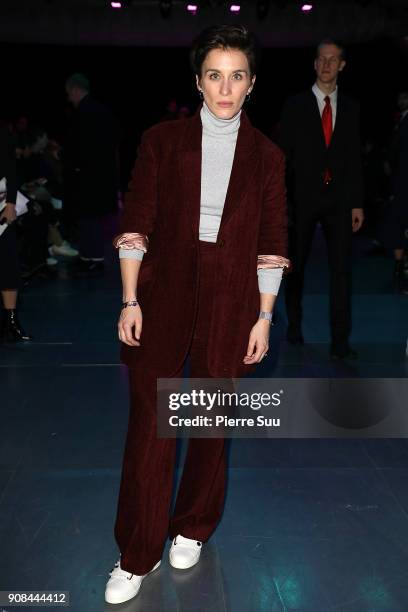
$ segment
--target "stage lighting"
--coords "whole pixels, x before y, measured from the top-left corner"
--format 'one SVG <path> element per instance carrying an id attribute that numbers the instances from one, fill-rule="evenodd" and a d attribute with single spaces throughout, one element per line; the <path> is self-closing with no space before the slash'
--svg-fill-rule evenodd
<path id="1" fill-rule="evenodd" d="M 230 9 L 231 12 L 235 13 L 239 13 L 241 8 L 239 4 L 231 4 Z"/>
<path id="2" fill-rule="evenodd" d="M 313 5 L 311 4 L 302 4 L 301 10 L 306 13 L 312 11 L 313 9 Z"/>
<path id="3" fill-rule="evenodd" d="M 131 4 L 131 0 L 111 0 L 110 3 L 111 8 L 116 9 L 120 9 L 128 7 Z"/>
<path id="4" fill-rule="evenodd" d="M 160 0 L 159 4 L 160 12 L 163 18 L 168 18 L 170 15 L 172 7 L 172 0 Z"/>
<path id="5" fill-rule="evenodd" d="M 190 14 L 195 15 L 196 15 L 198 9 L 198 5 L 196 4 L 188 4 L 187 6 L 187 10 Z"/>

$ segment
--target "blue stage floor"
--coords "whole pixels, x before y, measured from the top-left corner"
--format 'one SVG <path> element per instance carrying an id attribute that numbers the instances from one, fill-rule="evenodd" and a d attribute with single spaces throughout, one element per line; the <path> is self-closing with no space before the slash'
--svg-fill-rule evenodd
<path id="1" fill-rule="evenodd" d="M 99 279 L 71 280 L 62 261 L 57 279 L 36 278 L 22 291 L 20 309 L 23 324 L 36 338 L 28 345 L 2 345 L 0 353 L 2 435 L 0 449 L 0 590 L 69 590 L 72 612 L 99 612 L 104 610 L 169 612 L 407 612 L 408 608 L 408 444 L 406 439 L 231 440 L 229 485 L 224 515 L 216 533 L 204 547 L 199 565 L 185 572 L 172 569 L 167 560 L 168 543 L 161 568 L 145 580 L 138 598 L 121 606 L 104 605 L 103 595 L 108 573 L 118 556 L 113 530 L 128 409 L 126 371 L 119 363 L 116 329 L 121 293 L 117 261 L 111 259 L 106 275 Z M 359 351 L 360 359 L 350 365 L 335 365 L 328 360 L 329 346 L 327 276 L 324 248 L 318 235 L 311 258 L 306 281 L 304 334 L 307 344 L 301 348 L 289 347 L 284 340 L 285 315 L 280 295 L 277 325 L 272 329 L 270 354 L 257 372 L 258 377 L 406 377 L 408 369 L 405 346 L 408 329 L 408 297 L 392 293 L 393 260 L 367 257 L 363 252 L 364 238 L 355 240 L 352 345 Z"/>

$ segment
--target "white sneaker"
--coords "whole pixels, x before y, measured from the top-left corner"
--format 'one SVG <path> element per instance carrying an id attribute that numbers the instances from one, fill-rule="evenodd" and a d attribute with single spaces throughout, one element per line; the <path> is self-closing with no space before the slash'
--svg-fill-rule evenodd
<path id="1" fill-rule="evenodd" d="M 110 577 L 106 585 L 105 594 L 105 602 L 113 604 L 117 604 L 125 602 L 131 599 L 137 595 L 140 589 L 143 579 L 161 565 L 161 560 L 159 560 L 147 574 L 139 576 L 125 571 L 120 568 L 120 559 L 115 565 L 113 570 L 109 573 Z"/>
<path id="2" fill-rule="evenodd" d="M 64 240 L 61 245 L 51 245 L 48 250 L 51 256 L 56 256 L 75 257 L 79 255 L 79 251 L 73 248 L 68 242 Z"/>
<path id="3" fill-rule="evenodd" d="M 172 567 L 180 569 L 187 569 L 195 565 L 199 560 L 202 547 L 202 542 L 184 537 L 178 534 L 174 539 L 170 548 L 169 555 L 169 560 Z"/>

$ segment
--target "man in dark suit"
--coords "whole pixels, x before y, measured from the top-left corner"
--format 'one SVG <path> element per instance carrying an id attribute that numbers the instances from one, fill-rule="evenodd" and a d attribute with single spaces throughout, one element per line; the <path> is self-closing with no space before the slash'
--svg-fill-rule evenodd
<path id="1" fill-rule="evenodd" d="M 401 92 L 398 97 L 398 104 L 400 115 L 398 123 L 395 130 L 390 152 L 390 161 L 392 172 L 392 191 L 393 197 L 390 203 L 387 218 L 383 228 L 384 242 L 385 246 L 393 250 L 395 262 L 395 284 L 398 292 L 407 295 L 408 291 L 407 265 L 406 260 L 408 252 L 408 175 L 407 171 L 408 165 L 408 92 Z"/>
<path id="2" fill-rule="evenodd" d="M 103 270 L 104 254 L 104 231 L 112 216 L 117 210 L 118 172 L 117 154 L 118 146 L 118 126 L 110 110 L 90 95 L 89 81 L 84 75 L 74 74 L 66 80 L 66 91 L 69 99 L 75 108 L 64 149 L 65 201 L 71 217 L 78 220 L 80 262 L 78 274 Z"/>
<path id="3" fill-rule="evenodd" d="M 319 221 L 326 239 L 330 274 L 330 297 L 331 357 L 335 359 L 354 358 L 356 354 L 349 345 L 349 337 L 351 330 L 351 236 L 363 223 L 362 196 L 362 176 L 360 150 L 359 110 L 355 103 L 338 90 L 337 83 L 338 76 L 345 66 L 344 48 L 331 40 L 324 40 L 318 45 L 315 61 L 316 81 L 313 88 L 288 100 L 282 112 L 279 134 L 279 143 L 286 153 L 288 170 L 288 189 L 291 207 L 290 212 L 290 257 L 293 267 L 292 273 L 287 277 L 286 290 L 286 300 L 288 319 L 287 340 L 294 344 L 304 344 L 301 326 L 303 282 L 304 272 L 316 225 Z"/>

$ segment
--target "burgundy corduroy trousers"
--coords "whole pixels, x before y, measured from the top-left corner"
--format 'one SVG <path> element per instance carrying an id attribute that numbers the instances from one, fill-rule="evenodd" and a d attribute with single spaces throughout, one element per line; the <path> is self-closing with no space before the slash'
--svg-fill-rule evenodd
<path id="1" fill-rule="evenodd" d="M 146 574 L 162 556 L 167 537 L 174 538 L 177 534 L 205 542 L 215 529 L 223 511 L 226 483 L 226 458 L 224 438 L 189 438 L 184 467 L 172 516 L 170 516 L 176 449 L 176 438 L 157 438 L 156 376 L 150 374 L 146 363 L 146 371 L 141 375 L 129 368 L 130 398 L 130 408 L 128 429 L 123 462 L 117 513 L 114 532 L 121 555 L 121 567 L 126 571 L 139 575 Z M 198 311 L 190 351 L 190 377 L 195 378 L 211 378 L 206 363 L 206 356 L 213 295 L 213 282 L 216 248 L 214 243 L 200 241 L 200 282 Z M 182 378 L 183 367 L 173 377 Z"/>

